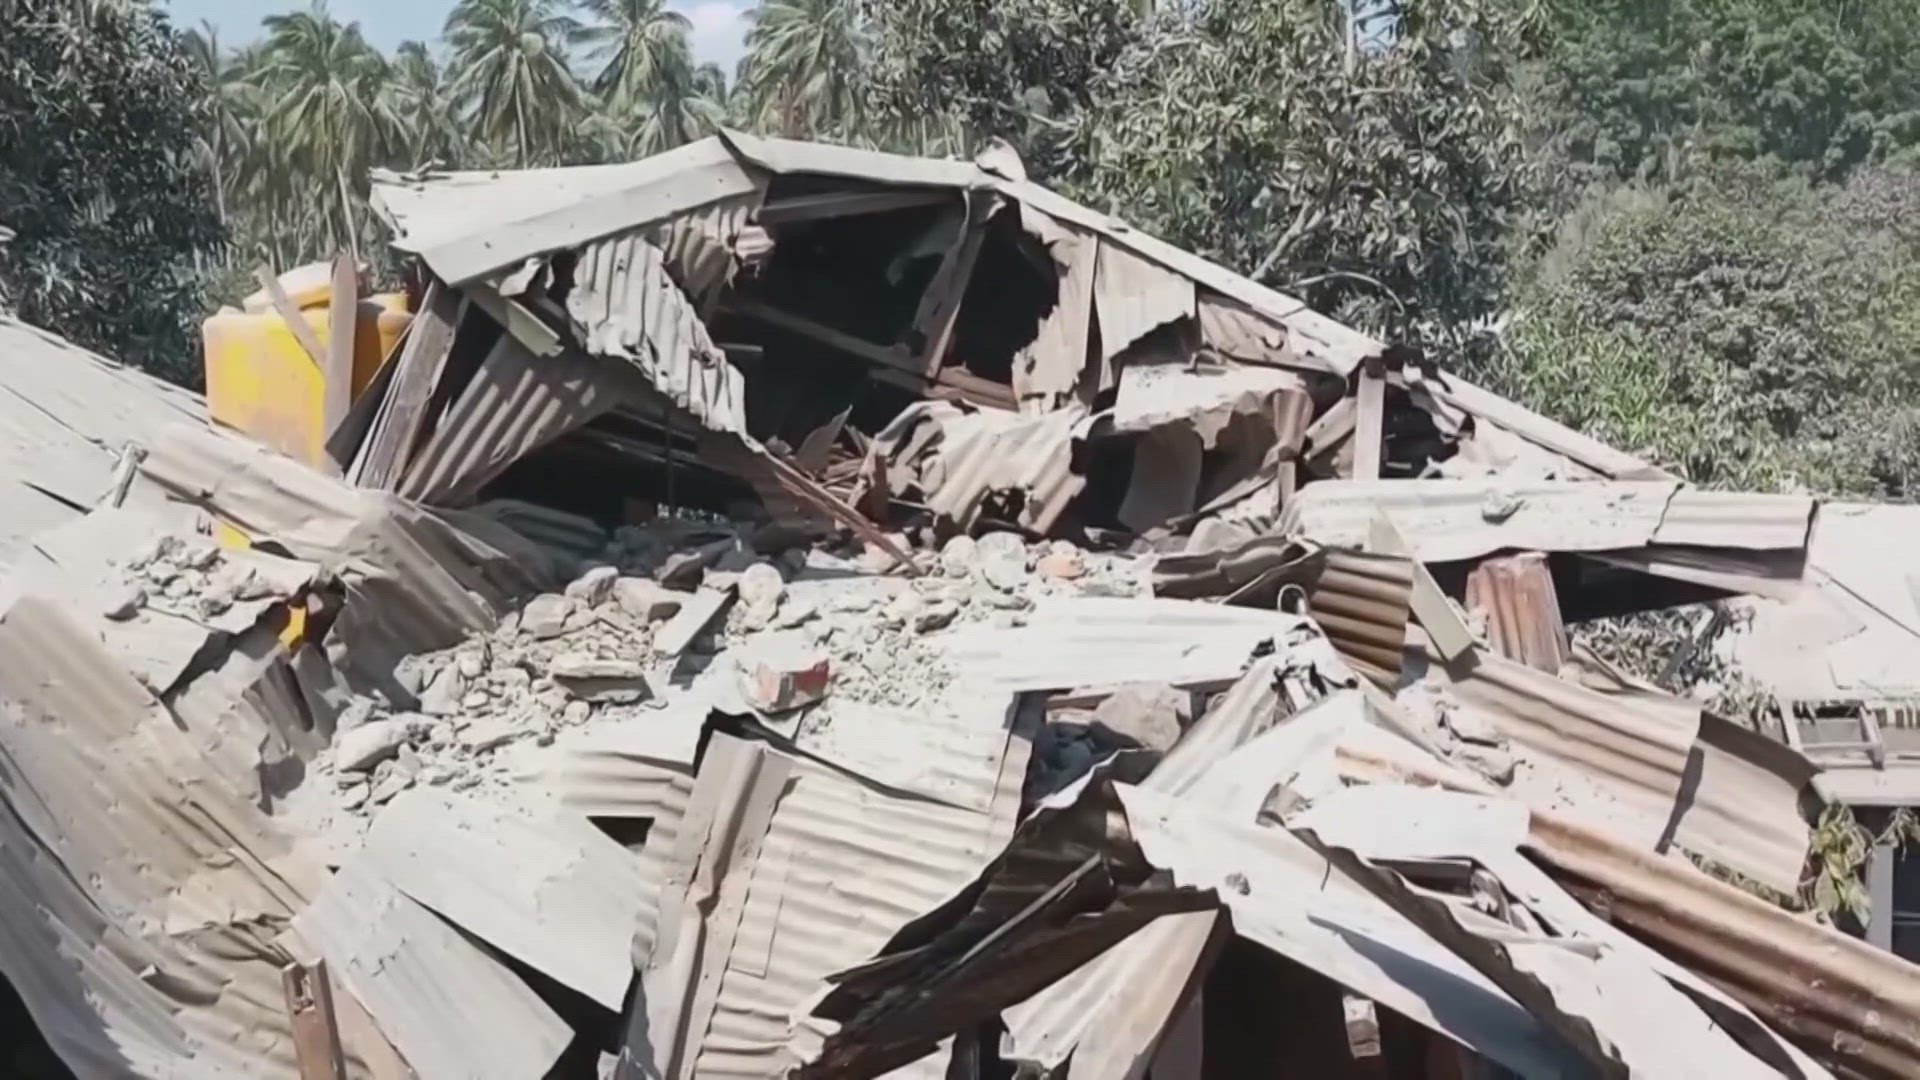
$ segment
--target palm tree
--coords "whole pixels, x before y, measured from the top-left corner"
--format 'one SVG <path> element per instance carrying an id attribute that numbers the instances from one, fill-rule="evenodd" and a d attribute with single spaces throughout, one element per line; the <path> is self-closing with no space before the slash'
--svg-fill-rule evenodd
<path id="1" fill-rule="evenodd" d="M 586 96 L 567 62 L 565 47 L 579 34 L 579 24 L 558 12 L 551 0 L 460 0 L 447 20 L 445 36 L 453 51 L 451 96 L 461 104 L 480 137 L 520 166 L 558 160 L 572 139 L 572 129 L 586 109 Z"/>
<path id="2" fill-rule="evenodd" d="M 604 101 L 634 102 L 651 98 L 663 86 L 688 84 L 693 68 L 687 36 L 691 25 L 685 15 L 666 9 L 661 0 L 582 0 L 581 6 L 594 20 L 579 31 L 575 43 L 584 46 L 586 59 L 601 64 L 590 86 Z"/>
<path id="3" fill-rule="evenodd" d="M 394 77 L 390 89 L 394 99 L 394 110 L 403 122 L 410 145 L 411 165 L 433 163 L 453 167 L 463 164 L 465 141 L 455 121 L 455 111 L 444 73 L 424 43 L 406 40 L 397 48 L 392 64 Z"/>
<path id="4" fill-rule="evenodd" d="M 854 133 L 860 120 L 859 90 L 867 37 L 853 0 L 766 0 L 749 16 L 753 24 L 747 36 L 748 53 L 742 65 L 741 88 L 751 123 L 767 131 L 799 137 L 826 135 L 848 136 Z"/>
<path id="5" fill-rule="evenodd" d="M 269 32 L 256 78 L 266 95 L 267 158 L 262 164 L 269 183 L 266 197 L 282 205 L 284 225 L 293 225 L 298 236 L 330 236 L 335 245 L 359 243 L 362 219 L 354 193 L 364 188 L 369 168 L 385 164 L 402 143 L 405 129 L 387 89 L 393 75 L 385 58 L 364 39 L 356 23 L 341 24 L 332 18 L 321 0 L 308 11 L 266 16 L 263 22 Z"/>

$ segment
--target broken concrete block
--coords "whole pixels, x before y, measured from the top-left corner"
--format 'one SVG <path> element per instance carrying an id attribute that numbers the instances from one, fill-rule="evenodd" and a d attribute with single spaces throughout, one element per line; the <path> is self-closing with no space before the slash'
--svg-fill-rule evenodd
<path id="1" fill-rule="evenodd" d="M 338 734 L 333 750 L 334 766 L 341 771 L 366 771 L 397 754 L 398 748 L 407 741 L 408 729 L 404 722 L 389 719 L 369 722 Z"/>
<path id="2" fill-rule="evenodd" d="M 1057 549 L 1037 560 L 1036 569 L 1047 576 L 1059 580 L 1073 580 L 1082 576 L 1086 569 L 1083 556 L 1076 548 L 1064 552 Z"/>
<path id="3" fill-rule="evenodd" d="M 1514 780 L 1516 761 L 1512 754 L 1494 747 L 1465 743 L 1457 751 L 1458 758 L 1497 784 L 1508 785 Z"/>
<path id="4" fill-rule="evenodd" d="M 699 550 L 673 552 L 663 561 L 656 575 L 657 581 L 663 586 L 674 590 L 690 591 L 699 587 L 708 567 L 708 557 Z"/>
<path id="5" fill-rule="evenodd" d="M 977 543 L 972 537 L 963 534 L 952 537 L 942 547 L 940 553 L 940 562 L 943 573 L 952 577 L 964 577 L 970 573 L 977 559 Z"/>
<path id="6" fill-rule="evenodd" d="M 732 598 L 732 593 L 717 590 L 703 589 L 689 598 L 679 611 L 657 630 L 652 644 L 655 652 L 669 656 L 678 656 L 711 625 Z"/>
<path id="7" fill-rule="evenodd" d="M 456 665 L 448 665 L 437 671 L 419 695 L 419 706 L 421 711 L 429 715 L 440 716 L 456 715 L 462 708 L 462 698 L 466 695 L 468 687 L 466 679 Z"/>
<path id="8" fill-rule="evenodd" d="M 755 562 L 740 573 L 736 589 L 747 618 L 762 625 L 771 621 L 785 592 L 786 584 L 779 571 L 770 562 Z"/>
<path id="9" fill-rule="evenodd" d="M 413 775 L 395 772 L 379 782 L 372 788 L 371 801 L 376 804 L 384 804 L 412 786 L 414 781 Z"/>
<path id="10" fill-rule="evenodd" d="M 518 737 L 520 728 L 501 720 L 488 719 L 476 721 L 467 725 L 458 735 L 460 741 L 470 752 L 479 753 L 490 751 Z"/>
<path id="11" fill-rule="evenodd" d="M 779 713 L 817 702 L 826 696 L 831 682 L 831 663 L 827 655 L 810 645 L 803 636 L 789 633 L 765 635 L 743 647 L 738 658 L 742 695 L 751 707 L 764 712 Z"/>
<path id="12" fill-rule="evenodd" d="M 520 629 L 528 635 L 537 639 L 555 638 L 566 631 L 568 619 L 575 611 L 579 603 L 573 598 L 558 594 L 544 594 L 531 600 L 520 612 Z"/>
<path id="13" fill-rule="evenodd" d="M 571 697 L 578 700 L 568 705 L 584 702 L 636 703 L 650 698 L 651 692 L 640 664 L 632 661 L 596 658 L 585 654 L 573 653 L 556 657 L 549 666 L 548 675 Z"/>
<path id="14" fill-rule="evenodd" d="M 464 650 L 455 656 L 455 667 L 463 677 L 472 680 L 480 678 L 486 671 L 486 658 L 477 650 Z"/>
<path id="15" fill-rule="evenodd" d="M 354 697 L 336 715 L 334 723 L 336 732 L 344 732 L 360 727 L 372 718 L 375 707 L 374 700 L 362 697 Z"/>
<path id="16" fill-rule="evenodd" d="M 576 700 L 568 703 L 563 711 L 562 718 L 565 723 L 575 726 L 585 723 L 591 716 L 592 709 L 590 704 L 583 700 Z"/>
<path id="17" fill-rule="evenodd" d="M 350 811 L 358 809 L 367 802 L 370 792 L 370 788 L 363 778 L 354 784 L 343 789 L 340 799 L 341 806 L 345 809 Z"/>
<path id="18" fill-rule="evenodd" d="M 930 602 L 913 617 L 913 625 L 916 632 L 927 633 L 946 628 L 957 618 L 960 610 L 958 604 L 950 600 L 941 599 Z"/>
<path id="19" fill-rule="evenodd" d="M 198 570 L 206 570 L 219 561 L 218 547 L 211 540 L 198 536 L 182 539 L 174 554 L 174 561 L 182 567 Z"/>
<path id="20" fill-rule="evenodd" d="M 619 575 L 617 568 L 610 566 L 596 566 L 587 570 L 565 587 L 564 595 L 575 600 L 588 607 L 597 606 L 607 600 Z"/>
<path id="21" fill-rule="evenodd" d="M 1171 749 L 1183 730 L 1183 720 L 1190 716 L 1191 704 L 1189 695 L 1169 685 L 1148 683 L 1123 686 L 1100 703 L 1094 712 L 1094 723 L 1126 744 L 1161 751 Z"/>
<path id="22" fill-rule="evenodd" d="M 114 621 L 124 621 L 135 617 L 146 600 L 145 590 L 138 585 L 127 583 L 114 591 L 102 605 L 102 614 L 107 618 Z"/>

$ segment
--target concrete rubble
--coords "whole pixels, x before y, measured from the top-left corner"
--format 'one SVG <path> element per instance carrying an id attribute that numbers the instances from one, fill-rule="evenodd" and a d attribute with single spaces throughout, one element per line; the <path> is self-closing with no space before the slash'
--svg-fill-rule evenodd
<path id="1" fill-rule="evenodd" d="M 594 171 L 376 176 L 381 211 L 415 280 L 414 326 L 315 466 L 282 455 L 105 366 L 79 369 L 122 391 L 148 451 L 121 507 L 78 492 L 113 472 L 106 430 L 76 440 L 77 465 L 16 497 L 37 516 L 0 551 L 0 965 L 27 1021 L 76 1075 L 163 1077 L 1169 1077 L 1920 1076 L 1920 968 L 1797 908 L 1824 774 L 1795 747 L 1609 665 L 1567 632 L 1575 622 L 1707 602 L 1800 603 L 1822 508 L 1809 498 L 1703 491 L 1265 289 L 1028 183 L 1002 153 L 982 163 L 905 158 L 727 133 L 649 161 Z M 32 383 L 0 354 L 0 380 L 45 416 L 65 399 Z"/>

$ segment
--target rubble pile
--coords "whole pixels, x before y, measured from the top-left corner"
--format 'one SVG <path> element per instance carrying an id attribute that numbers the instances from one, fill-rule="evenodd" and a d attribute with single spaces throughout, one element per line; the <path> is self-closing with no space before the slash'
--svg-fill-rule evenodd
<path id="1" fill-rule="evenodd" d="M 1671 677 L 1637 679 L 1576 644 L 1570 623 L 1735 599 L 1799 612 L 1838 575 L 1812 556 L 1857 519 L 1806 497 L 1707 491 L 1458 379 L 1436 358 L 1370 337 L 1030 183 L 1004 147 L 971 162 L 915 159 L 728 133 L 640 163 L 578 170 L 375 176 L 376 201 L 412 276 L 406 335 L 360 394 L 331 393 L 311 441 L 280 411 L 205 416 L 103 360 L 0 355 L 0 381 L 58 453 L 0 500 L 0 970 L 47 1048 L 81 1076 L 364 1078 L 1059 1076 L 1090 1080 L 1224 1075 L 1894 1077 L 1920 1075 L 1920 969 L 1798 905 L 1828 780 L 1790 721 L 1777 736 L 1718 716 Z M 339 311 L 359 301 L 350 259 L 332 275 Z M 1801 640 L 1790 617 L 1767 627 L 1776 654 Z M 1825 615 L 1803 632 L 1845 639 Z"/>

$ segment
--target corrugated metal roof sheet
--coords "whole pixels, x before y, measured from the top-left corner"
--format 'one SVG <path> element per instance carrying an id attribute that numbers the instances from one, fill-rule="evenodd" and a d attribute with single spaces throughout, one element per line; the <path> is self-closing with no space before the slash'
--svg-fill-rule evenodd
<path id="1" fill-rule="evenodd" d="M 651 885 L 634 856 L 581 817 L 570 813 L 535 812 L 528 806 L 473 798 L 434 788 L 417 788 L 402 793 L 376 815 L 360 856 L 398 890 L 475 937 L 615 1011 L 621 1010 L 634 971 L 625 954 L 637 911 Z"/>
<path id="2" fill-rule="evenodd" d="M 923 742 L 924 767 L 942 801 L 900 797 L 811 761 L 717 734 L 709 744 L 666 871 L 657 938 L 643 975 L 648 1010 L 645 1040 L 628 1039 L 631 1049 L 657 1055 L 651 1065 L 669 1076 L 779 1077 L 795 1064 L 791 1016 L 804 1001 L 824 988 L 824 978 L 873 953 L 897 928 L 958 890 L 1011 834 L 1026 771 L 1028 734 L 1014 730 L 1006 699 L 957 691 L 950 703 L 955 737 Z M 944 1076 L 944 1055 L 935 1055 L 905 1075 Z M 960 738 L 964 727 L 981 737 Z"/>
<path id="3" fill-rule="evenodd" d="M 687 297 L 669 273 L 661 249 L 636 234 L 596 242 L 581 250 L 574 270 L 575 282 L 566 299 L 567 311 L 588 354 L 624 359 L 638 369 L 650 385 L 710 431 L 746 433 L 745 382 L 715 343 Z"/>
<path id="4" fill-rule="evenodd" d="M 1044 534 L 1085 485 L 1085 476 L 1072 470 L 1072 446 L 1084 415 L 1073 408 L 1032 416 L 989 410 L 973 410 L 945 401 L 925 401 L 907 407 L 873 439 L 869 458 L 885 464 L 892 494 L 900 495 L 917 488 L 927 508 L 964 528 L 974 525 L 991 495 L 1018 494 L 1020 524 Z"/>
<path id="5" fill-rule="evenodd" d="M 1015 357 L 1011 378 L 1018 406 L 1024 412 L 1047 412 L 1069 401 L 1087 361 L 1093 314 L 1094 285 L 1100 245 L 1096 235 L 1060 222 L 1043 212 L 1029 207 L 1016 207 L 1024 229 L 1045 247 L 1058 273 L 1056 301 L 1040 322 L 1033 339 Z"/>
<path id="6" fill-rule="evenodd" d="M 1776 550 L 1806 548 L 1817 502 L 1808 496 L 1716 491 L 1682 486 L 1673 496 L 1651 542 L 1658 544 Z"/>
<path id="7" fill-rule="evenodd" d="M 373 175 L 373 204 L 396 229 L 395 246 L 418 253 L 444 282 L 458 285 L 539 254 L 576 246 L 714 203 L 754 195 L 764 185 L 740 164 L 719 138 L 706 138 L 633 163 L 514 171 L 482 171 L 405 175 L 377 170 Z"/>
<path id="8" fill-rule="evenodd" d="M 129 440 L 149 446 L 161 430 L 175 423 L 204 421 L 204 404 L 198 396 L 139 371 L 112 362 L 49 333 L 0 314 L 0 566 L 13 543 L 77 516 L 76 507 L 91 507 L 107 489 L 120 447 Z"/>
<path id="9" fill-rule="evenodd" d="M 1413 564 L 1404 557 L 1330 549 L 1324 553 L 1325 568 L 1311 587 L 1308 611 L 1342 656 L 1363 674 L 1384 685 L 1393 686 L 1398 680 L 1405 647 L 1413 586 Z"/>
<path id="10" fill-rule="evenodd" d="M 1153 329 L 1170 322 L 1195 317 L 1195 288 L 1193 280 L 1149 261 L 1110 241 L 1100 241 L 1094 285 L 1094 305 L 1099 324 L 1102 360 L 1116 356 Z"/>
<path id="11" fill-rule="evenodd" d="M 0 817 L 0 863 L 30 862 L 36 868 L 9 878 L 5 890 L 26 895 L 0 923 L 0 966 L 73 1068 L 104 1061 L 148 1064 L 153 1074 L 233 1077 L 289 1074 L 295 1067 L 279 972 L 287 957 L 274 936 L 325 880 L 325 871 L 258 809 L 227 773 L 204 758 L 179 719 L 132 678 L 93 634 L 64 610 L 68 597 L 41 597 L 28 588 L 0 614 Z M 343 1042 L 357 1060 L 385 1060 L 384 1044 L 353 1013 L 343 1019 Z"/>
<path id="12" fill-rule="evenodd" d="M 1139 682 L 1164 682 L 1176 685 L 1227 685 L 1240 678 L 1262 644 L 1272 643 L 1282 652 L 1323 650 L 1331 671 L 1341 669 L 1325 639 L 1307 618 L 1278 612 L 1169 599 L 1123 598 L 1042 599 L 1022 627 L 1011 629 L 967 628 L 948 634 L 945 644 L 956 665 L 984 681 L 1018 691 L 1119 686 Z"/>
<path id="13" fill-rule="evenodd" d="M 506 966 L 383 878 L 364 855 L 347 863 L 291 925 L 292 935 L 326 959 L 330 970 L 369 1010 L 418 1075 L 486 1080 L 537 1080 L 545 1075 L 574 1036 L 572 1030 Z M 277 1075 L 292 1075 L 291 1063 Z"/>
<path id="14" fill-rule="evenodd" d="M 1428 562 L 1470 559 L 1505 549 L 1553 551 L 1596 551 L 1640 547 L 1650 542 L 1678 485 L 1671 482 L 1554 482 L 1512 483 L 1495 480 L 1326 480 L 1306 485 L 1284 510 L 1281 531 L 1330 546 L 1367 549 L 1376 517 L 1384 512 L 1415 547 L 1414 556 Z"/>
<path id="15" fill-rule="evenodd" d="M 1427 389 L 1440 397 L 1444 403 L 1462 409 L 1482 422 L 1493 424 L 1615 480 L 1670 480 L 1675 478 L 1667 472 L 1483 389 L 1456 375 L 1448 374 L 1438 379 L 1426 380 Z"/>
<path id="16" fill-rule="evenodd" d="M 408 467 L 397 488 L 401 496 L 435 505 L 471 504 L 483 486 L 520 458 L 632 400 L 632 379 L 624 379 L 610 362 L 572 352 L 541 359 L 510 335 L 503 334 Z"/>

